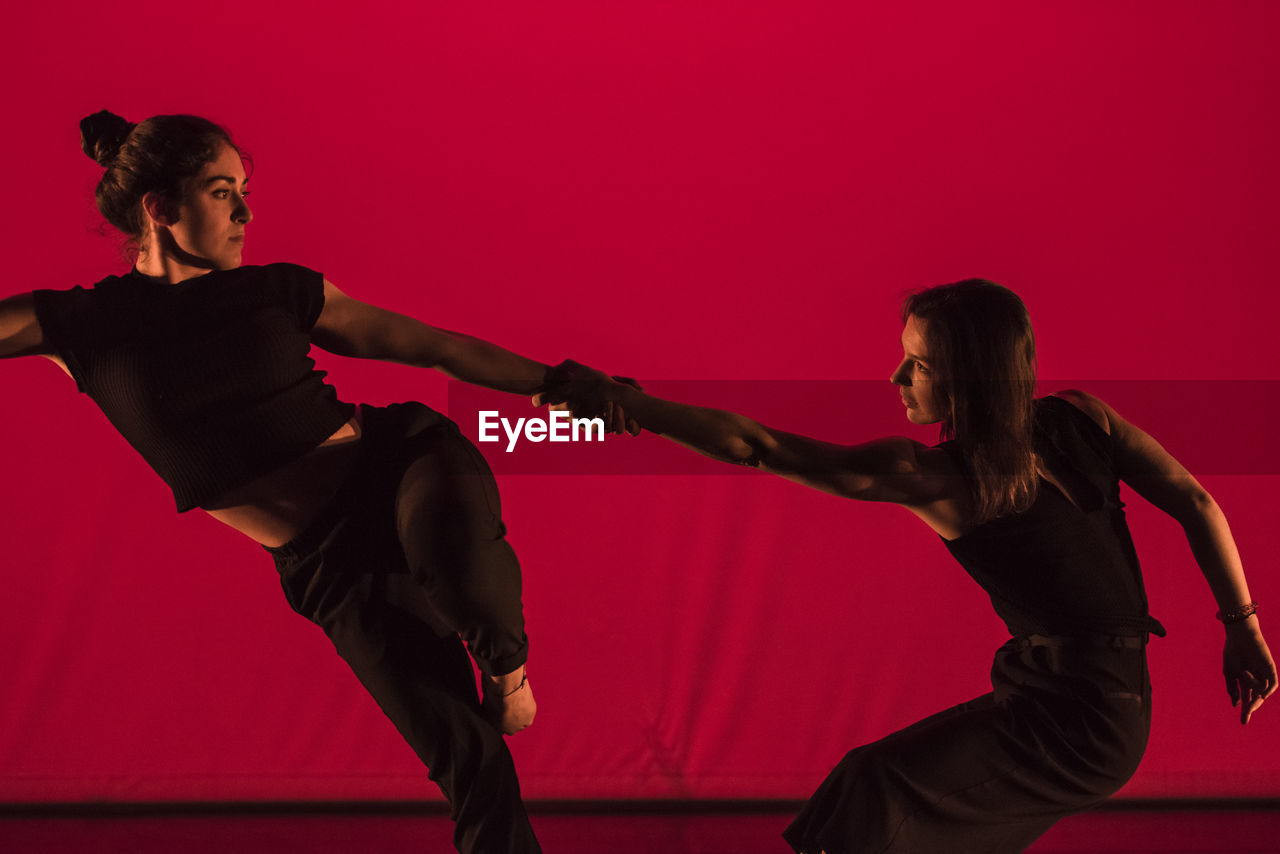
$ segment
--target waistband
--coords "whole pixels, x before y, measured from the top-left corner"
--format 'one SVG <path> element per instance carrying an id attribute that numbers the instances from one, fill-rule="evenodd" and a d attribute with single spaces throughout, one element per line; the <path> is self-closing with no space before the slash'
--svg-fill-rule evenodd
<path id="1" fill-rule="evenodd" d="M 383 406 L 359 405 L 361 437 L 355 448 L 356 456 L 346 477 L 333 496 L 304 530 L 288 542 L 278 547 L 262 546 L 277 562 L 300 559 L 315 552 L 349 513 L 353 505 L 379 476 L 378 469 L 394 461 L 399 448 L 409 445 L 435 428 L 458 429 L 455 424 L 442 414 L 420 403 L 410 402 Z"/>
<path id="2" fill-rule="evenodd" d="M 1140 649 L 1148 644 L 1149 638 L 1148 632 L 1136 635 L 1083 635 L 1079 636 L 1045 635 L 1034 634 L 1016 637 L 1011 639 L 1018 649 L 1026 649 L 1030 647 Z"/>
<path id="3" fill-rule="evenodd" d="M 362 470 L 366 464 L 367 455 L 359 449 L 350 471 L 335 493 L 315 517 L 292 540 L 277 547 L 262 545 L 263 549 L 279 564 L 283 561 L 293 561 L 314 553 L 322 544 L 347 513 L 347 509 L 360 486 Z"/>

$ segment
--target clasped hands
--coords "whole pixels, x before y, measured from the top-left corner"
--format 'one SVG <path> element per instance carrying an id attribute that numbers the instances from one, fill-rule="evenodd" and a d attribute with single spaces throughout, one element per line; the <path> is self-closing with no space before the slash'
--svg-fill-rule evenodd
<path id="1" fill-rule="evenodd" d="M 627 433 L 634 436 L 641 432 L 641 425 L 633 418 L 628 417 L 619 399 L 625 385 L 640 391 L 644 390 L 635 379 L 608 375 L 572 360 L 566 360 L 550 370 L 542 391 L 533 396 L 533 406 L 547 406 L 551 409 L 568 411 L 576 418 L 602 418 L 606 431 L 615 434 Z"/>
<path id="2" fill-rule="evenodd" d="M 636 381 L 628 376 L 612 376 L 567 358 L 550 370 L 542 391 L 534 395 L 534 405 L 570 412 L 571 416 L 589 419 L 602 419 L 607 433 L 640 435 L 640 422 L 627 416 L 620 400 L 622 388 L 628 385 L 638 391 L 644 391 Z"/>

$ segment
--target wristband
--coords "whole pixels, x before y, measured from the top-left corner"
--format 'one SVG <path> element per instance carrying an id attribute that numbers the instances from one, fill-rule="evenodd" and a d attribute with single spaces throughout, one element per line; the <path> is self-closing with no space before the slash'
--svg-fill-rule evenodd
<path id="1" fill-rule="evenodd" d="M 1225 624 L 1231 624 L 1243 622 L 1256 613 L 1258 606 L 1255 600 L 1228 612 L 1218 611 L 1216 615 L 1217 619 Z"/>

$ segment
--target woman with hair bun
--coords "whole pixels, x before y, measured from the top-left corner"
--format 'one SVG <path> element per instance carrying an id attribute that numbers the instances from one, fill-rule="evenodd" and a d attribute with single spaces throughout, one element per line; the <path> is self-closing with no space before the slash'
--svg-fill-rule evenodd
<path id="1" fill-rule="evenodd" d="M 616 404 L 641 426 L 720 460 L 752 466 L 839 497 L 901 504 L 936 532 L 963 568 L 984 588 L 1012 636 L 994 655 L 991 691 L 846 754 L 783 835 L 798 853 L 966 854 L 1022 851 L 1059 819 L 1105 800 L 1132 776 L 1145 750 L 1152 714 L 1145 650 L 1149 635 L 1165 632 L 1150 615 L 1137 557 L 1120 502 L 1121 480 L 1181 524 L 1219 608 L 1225 631 L 1223 666 L 1229 696 L 1244 724 L 1276 688 L 1276 667 L 1263 638 L 1237 549 L 1222 511 L 1191 474 L 1148 435 L 1095 396 L 1072 390 L 1034 400 L 1036 356 L 1027 308 L 1011 290 L 978 278 L 928 289 L 908 297 L 903 306 L 902 360 L 892 375 L 911 423 L 940 425 L 942 443 L 932 447 L 898 436 L 845 447 L 771 429 L 739 414 L 660 400 L 577 363 L 565 363 L 566 384 L 539 401 L 588 410 Z M 900 616 L 903 632 L 929 617 L 904 602 L 886 602 L 881 609 Z"/>
<path id="2" fill-rule="evenodd" d="M 193 115 L 160 115 L 134 125 L 105 110 L 81 121 L 84 151 L 106 170 L 95 193 L 102 215 L 131 240 L 138 254 L 134 269 L 87 287 L 19 294 L 0 301 L 0 358 L 40 355 L 59 364 L 172 489 L 179 513 L 199 508 L 264 546 L 273 558 L 291 608 L 321 626 L 357 676 L 429 769 L 451 805 L 460 852 L 539 852 L 523 803 L 513 763 L 503 738 L 533 723 L 536 707 L 525 671 L 528 646 L 522 611 L 520 568 L 507 542 L 496 485 L 483 457 L 446 417 L 419 403 L 374 407 L 343 403 L 307 354 L 312 344 L 337 354 L 433 367 L 463 381 L 527 396 L 547 389 L 555 370 L 480 340 L 440 329 L 347 296 L 319 273 L 294 264 L 241 265 L 246 226 L 252 221 L 243 156 L 223 127 Z M 482 673 L 479 699 L 467 651 Z"/>

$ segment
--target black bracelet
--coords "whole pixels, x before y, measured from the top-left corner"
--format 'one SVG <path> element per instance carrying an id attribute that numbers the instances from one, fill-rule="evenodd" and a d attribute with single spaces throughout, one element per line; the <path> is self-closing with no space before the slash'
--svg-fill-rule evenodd
<path id="1" fill-rule="evenodd" d="M 527 668 L 522 673 L 522 677 L 521 681 L 517 687 L 501 695 L 504 698 L 511 696 L 524 688 L 527 683 Z"/>
<path id="2" fill-rule="evenodd" d="M 1216 615 L 1217 619 L 1225 624 L 1231 624 L 1243 622 L 1256 613 L 1258 606 L 1256 600 L 1234 610 L 1226 612 L 1218 611 Z"/>

